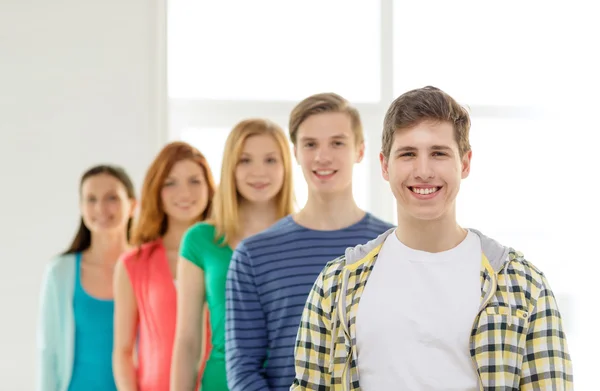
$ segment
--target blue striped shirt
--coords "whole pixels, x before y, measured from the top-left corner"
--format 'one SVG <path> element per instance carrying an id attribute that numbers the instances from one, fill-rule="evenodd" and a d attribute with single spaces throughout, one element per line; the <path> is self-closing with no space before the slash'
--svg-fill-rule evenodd
<path id="1" fill-rule="evenodd" d="M 288 391 L 294 379 L 294 349 L 297 332 L 305 303 L 311 288 L 327 262 L 344 254 L 346 248 L 366 243 L 393 226 L 368 213 L 358 222 L 342 230 L 324 231 L 312 230 L 299 225 L 288 215 L 266 230 L 241 242 L 235 250 L 230 263 L 226 287 L 226 360 L 228 384 L 231 391 Z"/>

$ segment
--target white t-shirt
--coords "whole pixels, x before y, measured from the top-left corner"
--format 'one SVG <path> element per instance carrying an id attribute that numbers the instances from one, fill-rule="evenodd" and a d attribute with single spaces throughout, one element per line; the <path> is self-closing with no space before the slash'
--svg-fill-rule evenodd
<path id="1" fill-rule="evenodd" d="M 359 303 L 356 321 L 358 366 L 361 389 L 365 391 L 399 390 L 423 391 L 478 390 L 479 379 L 469 352 L 469 339 L 473 323 L 479 307 L 481 298 L 480 270 L 481 262 L 481 245 L 479 237 L 470 230 L 464 241 L 454 248 L 440 253 L 430 253 L 409 248 L 400 242 L 394 233 L 390 234 L 383 245 Z"/>

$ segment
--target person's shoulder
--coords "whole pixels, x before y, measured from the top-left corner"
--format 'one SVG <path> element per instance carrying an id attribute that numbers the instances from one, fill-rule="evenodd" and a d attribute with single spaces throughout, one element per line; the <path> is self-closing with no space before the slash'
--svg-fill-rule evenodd
<path id="1" fill-rule="evenodd" d="M 51 258 L 48 264 L 48 269 L 59 269 L 71 266 L 75 262 L 76 258 L 76 253 L 69 253 L 67 254 L 63 254 L 57 255 Z"/>
<path id="2" fill-rule="evenodd" d="M 322 271 L 323 279 L 326 280 L 339 276 L 342 272 L 347 263 L 346 255 L 342 255 L 329 261 L 328 261 Z"/>
<path id="3" fill-rule="evenodd" d="M 319 290 L 322 297 L 336 297 L 337 292 L 339 292 L 342 281 L 343 272 L 346 265 L 346 255 L 342 255 L 327 262 L 321 271 L 315 283 L 315 289 Z"/>
<path id="4" fill-rule="evenodd" d="M 541 288 L 544 285 L 545 275 L 539 268 L 526 258 L 522 252 L 511 247 L 508 251 L 508 266 L 513 269 L 521 282 L 526 284 L 533 283 L 537 288 Z"/>
<path id="5" fill-rule="evenodd" d="M 525 257 L 523 253 L 512 248 L 508 248 L 508 258 L 503 266 L 504 270 L 499 272 L 507 274 L 512 277 L 508 279 L 509 283 L 513 287 L 509 288 L 511 292 L 520 292 L 528 303 L 529 307 L 532 308 L 536 306 L 539 299 L 544 296 L 549 296 L 553 294 L 552 289 L 546 277 L 545 273 Z"/>
<path id="6" fill-rule="evenodd" d="M 133 247 L 123 252 L 119 258 L 119 261 L 124 263 L 127 262 L 131 262 L 139 256 L 140 252 L 143 247 L 143 246 L 144 245 L 140 246 Z"/>
<path id="7" fill-rule="evenodd" d="M 288 215 L 278 220 L 274 224 L 262 231 L 246 238 L 240 242 L 240 246 L 247 248 L 251 248 L 255 246 L 260 246 L 267 242 L 276 241 L 297 230 L 298 230 L 298 225 L 293 220 L 292 216 Z"/>
<path id="8" fill-rule="evenodd" d="M 223 237 L 217 240 L 216 231 L 215 225 L 211 223 L 207 222 L 198 222 L 193 225 L 187 229 L 182 238 L 182 246 L 186 248 L 191 247 L 195 248 L 199 246 L 206 246 L 212 244 L 221 244 Z"/>
<path id="9" fill-rule="evenodd" d="M 151 258 L 163 244 L 160 238 L 129 249 L 124 252 L 120 257 L 121 262 L 125 264 L 130 265 L 136 263 L 144 262 Z"/>
<path id="10" fill-rule="evenodd" d="M 194 239 L 208 239 L 212 240 L 215 238 L 215 234 L 216 230 L 214 225 L 208 222 L 198 222 L 189 227 L 185 234 L 185 237 L 190 237 Z"/>
<path id="11" fill-rule="evenodd" d="M 372 229 L 378 231 L 384 232 L 390 229 L 396 227 L 395 225 L 391 223 L 381 219 L 375 216 L 370 212 L 366 212 L 365 218 L 363 220 L 363 224 Z"/>
<path id="12" fill-rule="evenodd" d="M 68 274 L 75 270 L 76 253 L 69 253 L 67 254 L 60 254 L 55 256 L 50 259 L 46 266 L 46 275 L 48 279 L 54 277 L 59 278 Z"/>
<path id="13" fill-rule="evenodd" d="M 495 239 L 474 228 L 468 228 L 469 231 L 476 235 L 480 240 L 482 250 L 489 262 L 491 267 L 496 275 L 508 275 L 512 277 L 507 281 L 514 286 L 510 291 L 526 292 L 527 297 L 531 297 L 535 300 L 536 295 L 544 289 L 547 283 L 544 273 L 525 256 L 522 252 Z"/>

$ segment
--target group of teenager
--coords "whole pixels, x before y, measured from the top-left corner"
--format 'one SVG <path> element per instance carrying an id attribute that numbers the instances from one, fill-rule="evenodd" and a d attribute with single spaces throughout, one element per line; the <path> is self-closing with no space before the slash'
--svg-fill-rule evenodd
<path id="1" fill-rule="evenodd" d="M 572 365 L 557 303 L 545 275 L 519 252 L 456 222 L 456 200 L 462 180 L 469 175 L 472 153 L 469 141 L 470 120 L 468 112 L 444 91 L 430 86 L 406 92 L 391 103 L 384 119 L 380 155 L 381 171 L 397 202 L 397 225 L 383 221 L 357 206 L 352 193 L 353 166 L 364 158 L 365 140 L 359 113 L 346 99 L 334 93 L 315 94 L 299 102 L 290 113 L 289 135 L 269 119 L 251 118 L 239 122 L 227 137 L 218 186 L 202 152 L 183 142 L 168 143 L 148 168 L 139 199 L 127 174 L 120 166 L 100 165 L 85 171 L 80 182 L 81 225 L 70 247 L 47 265 L 42 287 L 38 339 L 37 391 L 130 391 L 437 390 L 573 390 Z M 308 200 L 298 212 L 294 207 L 292 161 L 299 163 L 308 186 Z"/>

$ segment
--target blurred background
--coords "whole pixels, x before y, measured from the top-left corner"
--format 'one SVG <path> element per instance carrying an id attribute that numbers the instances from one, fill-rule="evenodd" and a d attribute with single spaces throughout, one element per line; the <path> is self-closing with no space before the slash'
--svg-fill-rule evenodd
<path id="1" fill-rule="evenodd" d="M 574 364 L 576 390 L 594 390 L 600 345 L 595 321 L 598 302 L 600 213 L 598 193 L 599 88 L 600 84 L 598 52 L 600 29 L 593 3 L 573 1 L 516 1 L 288 0 L 110 0 L 99 2 L 64 0 L 56 2 L 4 0 L 0 1 L 0 262 L 0 377 L 2 390 L 33 390 L 35 372 L 35 330 L 42 272 L 49 259 L 66 247 L 78 224 L 78 178 L 89 165 L 105 162 L 123 165 L 135 179 L 138 193 L 148 164 L 164 143 L 173 140 L 186 140 L 204 152 L 218 178 L 225 138 L 233 125 L 244 117 L 267 116 L 286 128 L 290 108 L 299 100 L 316 92 L 335 91 L 352 101 L 362 114 L 367 140 L 366 158 L 356 166 L 354 188 L 360 206 L 389 221 L 395 221 L 395 204 L 386 182 L 381 179 L 378 157 L 383 116 L 392 99 L 409 89 L 431 85 L 441 88 L 471 109 L 472 174 L 463 183 L 457 210 L 460 224 L 478 229 L 519 250 L 546 274 L 559 300 Z M 304 180 L 298 166 L 294 177 L 299 207 L 307 200 Z"/>

